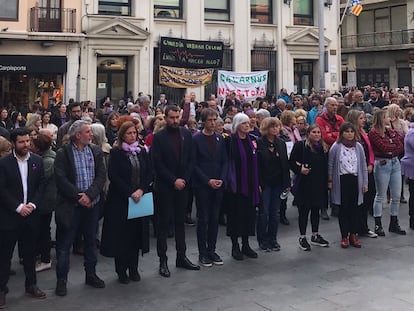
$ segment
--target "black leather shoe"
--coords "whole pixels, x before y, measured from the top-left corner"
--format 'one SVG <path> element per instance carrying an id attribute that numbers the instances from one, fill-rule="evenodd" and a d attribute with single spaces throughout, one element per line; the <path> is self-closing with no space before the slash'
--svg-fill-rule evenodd
<path id="1" fill-rule="evenodd" d="M 67 287 L 66 285 L 67 281 L 63 279 L 59 279 L 58 278 L 56 287 L 55 292 L 55 294 L 58 296 L 66 296 L 67 294 Z"/>
<path id="2" fill-rule="evenodd" d="M 95 274 L 91 274 L 86 276 L 85 283 L 87 285 L 89 285 L 95 288 L 105 288 L 105 284 L 103 280 L 102 280 Z"/>
<path id="3" fill-rule="evenodd" d="M 232 250 L 232 257 L 236 260 L 240 261 L 243 260 L 243 254 L 240 250 L 240 247 L 238 245 L 236 246 L 233 245 Z"/>
<path id="4" fill-rule="evenodd" d="M 134 282 L 139 282 L 141 279 L 141 277 L 139 273 L 136 269 L 130 269 L 129 272 L 129 279 Z"/>
<path id="5" fill-rule="evenodd" d="M 164 277 L 170 277 L 170 273 L 167 263 L 166 259 L 165 261 L 160 261 L 159 272 L 160 275 Z"/>
<path id="6" fill-rule="evenodd" d="M 127 274 L 125 272 L 123 273 L 118 273 L 118 279 L 119 283 L 124 284 L 128 284 L 130 280 Z"/>
<path id="7" fill-rule="evenodd" d="M 44 299 L 46 298 L 46 294 L 42 291 L 35 285 L 30 285 L 32 286 L 26 287 L 26 294 L 32 297 L 33 298 L 40 299 Z"/>
<path id="8" fill-rule="evenodd" d="M 246 256 L 250 258 L 257 258 L 258 256 L 258 254 L 252 249 L 251 248 L 249 245 L 243 245 L 242 248 L 242 253 Z"/>
<path id="9" fill-rule="evenodd" d="M 2 309 L 6 308 L 6 293 L 5 293 L 2 291 L 0 291 L 0 309 Z"/>
<path id="10" fill-rule="evenodd" d="M 176 267 L 181 268 L 183 268 L 189 270 L 200 270 L 200 266 L 194 264 L 185 256 L 181 257 L 178 257 L 176 260 Z"/>

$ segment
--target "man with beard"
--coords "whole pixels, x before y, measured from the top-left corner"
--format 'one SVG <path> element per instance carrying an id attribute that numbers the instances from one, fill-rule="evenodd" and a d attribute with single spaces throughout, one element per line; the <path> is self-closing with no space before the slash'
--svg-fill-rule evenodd
<path id="1" fill-rule="evenodd" d="M 2 202 L 0 206 L 0 309 L 5 307 L 6 301 L 5 296 L 9 290 L 7 286 L 10 270 L 11 261 L 15 245 L 18 238 L 22 251 L 24 271 L 26 276 L 25 283 L 26 294 L 38 299 L 42 299 L 46 298 L 46 294 L 37 287 L 37 282 L 35 269 L 36 255 L 35 242 L 37 227 L 37 209 L 41 201 L 45 182 L 43 163 L 42 158 L 29 152 L 30 146 L 29 130 L 25 128 L 18 128 L 11 132 L 10 138 L 13 146 L 13 153 L 0 159 L 0 195 Z"/>
<path id="2" fill-rule="evenodd" d="M 57 134 L 56 147 L 59 148 L 62 146 L 62 141 L 63 137 L 67 134 L 70 127 L 76 120 L 80 120 L 82 115 L 82 113 L 81 104 L 78 102 L 74 102 L 70 104 L 68 108 L 70 116 L 70 120 L 64 124 L 60 127 Z"/>
<path id="3" fill-rule="evenodd" d="M 98 146 L 91 144 L 92 134 L 89 122 L 82 120 L 76 120 L 69 129 L 70 143 L 63 146 L 57 152 L 54 164 L 54 171 L 57 190 L 57 203 L 55 212 L 57 228 L 57 241 L 56 252 L 57 262 L 56 266 L 57 284 L 55 292 L 57 296 L 65 296 L 67 292 L 66 284 L 69 267 L 70 249 L 79 228 L 84 238 L 84 266 L 86 274 L 85 283 L 96 288 L 105 288 L 105 283 L 96 274 L 97 255 L 96 240 L 96 235 L 99 217 L 99 205 L 100 197 L 106 178 L 106 174 L 103 161 L 103 153 Z"/>
<path id="4" fill-rule="evenodd" d="M 160 261 L 159 274 L 164 277 L 169 277 L 170 273 L 167 263 L 167 238 L 170 215 L 174 215 L 175 237 L 177 254 L 176 261 L 176 267 L 192 270 L 200 270 L 199 266 L 193 264 L 186 256 L 185 230 L 184 229 L 185 211 L 188 204 L 190 181 L 194 165 L 194 157 L 192 151 L 192 137 L 189 131 L 179 126 L 180 122 L 179 107 L 172 105 L 168 105 L 165 110 L 166 127 L 154 135 L 151 151 L 155 175 L 154 189 L 155 201 L 155 213 L 157 220 L 157 251 Z"/>

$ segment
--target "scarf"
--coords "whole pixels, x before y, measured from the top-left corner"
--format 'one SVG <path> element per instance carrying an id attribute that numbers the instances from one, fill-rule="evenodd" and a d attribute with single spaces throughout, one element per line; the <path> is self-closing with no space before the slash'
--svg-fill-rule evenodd
<path id="1" fill-rule="evenodd" d="M 141 148 L 138 147 L 138 143 L 137 141 L 132 144 L 128 144 L 124 142 L 122 144 L 122 150 L 123 150 L 129 154 L 135 155 L 140 153 L 141 152 Z"/>
<path id="2" fill-rule="evenodd" d="M 312 142 L 312 149 L 317 153 L 321 153 L 322 149 L 322 143 L 318 142 L 314 142 L 313 144 Z"/>
<path id="3" fill-rule="evenodd" d="M 242 142 L 238 134 L 235 134 L 234 137 L 236 139 L 239 151 L 241 162 L 241 182 L 240 189 L 242 194 L 247 197 L 249 196 L 248 191 L 248 172 L 247 165 L 248 167 L 246 152 Z M 253 189 L 252 190 L 252 202 L 255 207 L 259 202 L 259 189 L 258 174 L 257 157 L 257 153 L 252 141 L 248 134 L 246 139 L 247 139 L 253 154 L 252 155 L 252 179 L 253 177 L 252 185 Z"/>
<path id="4" fill-rule="evenodd" d="M 344 146 L 348 148 L 355 147 L 356 145 L 356 141 L 355 139 L 351 141 L 350 141 L 343 139 L 342 138 L 341 142 Z"/>

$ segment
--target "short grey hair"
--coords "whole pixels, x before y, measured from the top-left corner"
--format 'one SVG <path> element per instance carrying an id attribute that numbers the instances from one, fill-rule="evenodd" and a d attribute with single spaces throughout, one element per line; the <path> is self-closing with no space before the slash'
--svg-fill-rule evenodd
<path id="1" fill-rule="evenodd" d="M 336 98 L 332 97 L 327 97 L 324 102 L 324 106 L 325 105 L 331 102 L 336 102 L 337 104 L 337 102 Z"/>
<path id="2" fill-rule="evenodd" d="M 138 103 L 141 104 L 146 102 L 150 102 L 150 100 L 149 96 L 145 95 L 141 95 L 143 96 L 138 97 Z"/>
<path id="3" fill-rule="evenodd" d="M 267 118 L 265 117 L 269 117 L 271 116 L 269 111 L 265 109 L 259 109 L 256 113 L 256 117 L 258 117 L 262 119 Z"/>
<path id="4" fill-rule="evenodd" d="M 68 136 L 69 136 L 71 141 L 73 142 L 75 139 L 76 134 L 82 131 L 82 127 L 85 125 L 90 125 L 91 123 L 85 120 L 77 120 L 71 125 L 68 131 Z"/>

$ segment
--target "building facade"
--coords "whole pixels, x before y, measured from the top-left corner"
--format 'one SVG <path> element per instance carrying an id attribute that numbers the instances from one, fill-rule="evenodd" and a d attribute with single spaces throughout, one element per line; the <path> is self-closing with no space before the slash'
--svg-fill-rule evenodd
<path id="1" fill-rule="evenodd" d="M 363 87 L 368 85 L 373 86 L 386 86 L 390 88 L 412 88 L 414 76 L 413 68 L 414 56 L 414 0 L 394 0 L 390 1 L 378 0 L 365 0 L 361 2 L 363 10 L 359 16 L 346 15 L 342 27 L 341 45 L 342 49 L 342 79 L 344 85 Z M 345 8 L 346 0 L 341 0 L 341 13 Z"/>
<path id="2" fill-rule="evenodd" d="M 0 26 L 0 100 L 3 105 L 10 101 L 19 106 L 38 101 L 45 107 L 57 101 L 67 102 L 69 98 L 76 98 L 78 86 L 80 42 L 85 38 L 81 31 L 80 23 L 81 1 L 25 0 L 8 0 L 1 1 Z"/>
<path id="3" fill-rule="evenodd" d="M 324 31 L 323 41 L 325 49 L 325 85 L 327 89 L 337 90 L 340 85 L 340 40 L 337 26 L 339 22 L 339 0 L 185 0 L 44 0 L 38 1 L 0 0 L 5 3 L 13 3 L 18 6 L 10 5 L 10 9 L 17 9 L 18 15 L 10 19 L 0 17 L 0 29 L 8 29 L 0 32 L 0 57 L 16 56 L 58 56 L 66 58 L 66 67 L 57 69 L 53 66 L 44 66 L 45 69 L 59 71 L 50 74 L 56 75 L 54 86 L 61 85 L 62 99 L 90 100 L 99 102 L 108 95 L 115 102 L 131 93 L 135 99 L 138 93 L 153 94 L 156 101 L 160 93 L 166 93 L 171 100 L 178 101 L 187 90 L 167 88 L 158 84 L 159 49 L 158 44 L 161 36 L 200 40 L 222 41 L 225 47 L 222 69 L 243 72 L 269 70 L 268 93 L 278 93 L 281 88 L 285 88 L 290 92 L 308 94 L 312 87 L 319 88 L 320 77 L 318 72 L 319 60 L 318 2 L 323 1 Z M 54 7 L 59 7 L 61 19 L 59 28 L 44 30 L 44 24 L 52 28 L 53 22 L 42 23 L 43 16 L 54 17 Z M 216 81 L 209 86 L 192 89 L 199 99 L 216 92 Z M 10 90 L 10 83 L 2 82 L 2 100 L 10 100 L 16 98 Z M 15 80 L 21 80 L 18 72 L 11 70 L 0 70 L 1 80 L 10 80 L 10 75 L 15 75 Z M 66 26 L 67 17 L 63 18 L 67 9 L 74 15 L 74 25 L 68 30 Z M 38 89 L 16 99 L 30 101 L 37 97 Z M 52 78 L 40 76 L 35 80 L 38 86 Z M 31 12 L 44 8 L 38 14 Z"/>

